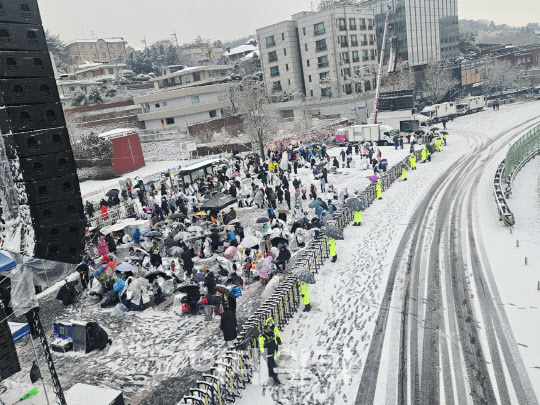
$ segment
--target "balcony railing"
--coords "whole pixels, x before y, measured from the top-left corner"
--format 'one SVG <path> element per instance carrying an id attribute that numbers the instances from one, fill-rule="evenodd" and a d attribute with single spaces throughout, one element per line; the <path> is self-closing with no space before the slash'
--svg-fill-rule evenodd
<path id="1" fill-rule="evenodd" d="M 339 26 L 339 30 L 342 31 L 346 31 L 347 29 L 347 27 L 345 26 Z"/>
<path id="2" fill-rule="evenodd" d="M 325 29 L 320 29 L 322 30 L 314 30 L 314 34 L 315 36 L 324 35 L 325 33 Z"/>
<path id="3" fill-rule="evenodd" d="M 341 47 L 348 47 L 348 42 L 344 41 L 346 42 L 341 42 Z"/>
<path id="4" fill-rule="evenodd" d="M 326 62 L 322 63 L 318 63 L 318 68 L 325 68 L 329 66 L 329 62 Z"/>
<path id="5" fill-rule="evenodd" d="M 362 57 L 362 61 L 368 61 L 369 59 L 369 57 L 364 57 L 366 56 Z"/>
<path id="6" fill-rule="evenodd" d="M 266 43 L 266 48 L 271 48 L 276 46 L 276 43 L 274 42 L 270 42 L 272 43 Z"/>
<path id="7" fill-rule="evenodd" d="M 277 72 L 271 72 L 270 75 L 272 77 L 278 77 L 280 75 L 279 71 Z"/>
<path id="8" fill-rule="evenodd" d="M 360 61 L 360 58 L 354 58 L 352 59 L 353 63 L 356 63 Z"/>
<path id="9" fill-rule="evenodd" d="M 369 40 L 369 45 L 374 45 L 374 41 L 372 39 L 370 42 Z"/>
<path id="10" fill-rule="evenodd" d="M 324 46 L 320 46 L 316 48 L 316 52 L 322 52 L 327 50 L 327 46 L 325 44 Z"/>
<path id="11" fill-rule="evenodd" d="M 350 25 L 350 30 L 356 30 L 357 29 L 356 25 Z"/>
<path id="12" fill-rule="evenodd" d="M 368 25 L 367 29 L 370 30 L 374 29 L 373 28 L 373 25 Z"/>
<path id="13" fill-rule="evenodd" d="M 362 25 L 358 28 L 361 30 L 365 30 L 368 28 L 364 25 Z"/>
<path id="14" fill-rule="evenodd" d="M 366 41 L 362 41 L 361 44 L 363 46 L 367 46 L 368 42 Z"/>
<path id="15" fill-rule="evenodd" d="M 354 47 L 358 46 L 358 42 L 357 41 L 355 42 L 351 42 L 351 46 Z"/>
<path id="16" fill-rule="evenodd" d="M 273 57 L 269 57 L 268 59 L 269 63 L 277 62 L 278 60 L 277 56 Z"/>

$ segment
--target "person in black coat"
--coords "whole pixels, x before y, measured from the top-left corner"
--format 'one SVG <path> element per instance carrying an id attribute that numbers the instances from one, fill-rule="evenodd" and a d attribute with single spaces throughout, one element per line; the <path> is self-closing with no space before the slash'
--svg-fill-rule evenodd
<path id="1" fill-rule="evenodd" d="M 83 290 L 87 288 L 88 284 L 89 272 L 89 268 L 87 264 L 83 262 L 84 263 L 79 264 L 76 268 L 80 276 L 81 285 Z"/>
<path id="2" fill-rule="evenodd" d="M 290 189 L 286 189 L 284 194 L 285 200 L 288 206 L 289 211 L 291 208 L 291 196 L 289 190 Z"/>
<path id="3" fill-rule="evenodd" d="M 102 350 L 108 345 L 112 344 L 112 342 L 109 338 L 107 333 L 98 323 L 94 322 L 89 322 L 86 327 L 88 341 L 89 351 L 96 350 Z"/>
<path id="4" fill-rule="evenodd" d="M 295 176 L 297 174 L 298 168 L 298 161 L 296 160 L 294 160 L 293 167 Z"/>
<path id="5" fill-rule="evenodd" d="M 288 250 L 286 246 L 282 246 L 276 261 L 276 265 L 278 269 L 279 270 L 284 271 L 285 269 L 286 263 L 290 260 L 291 256 L 291 254 L 289 250 Z"/>
<path id="6" fill-rule="evenodd" d="M 111 233 L 110 233 L 105 236 L 105 240 L 107 244 L 108 249 L 110 253 L 115 253 L 116 251 L 116 244 L 114 240 L 114 238 Z"/>
<path id="7" fill-rule="evenodd" d="M 193 263 L 193 259 L 194 255 L 191 249 L 184 249 L 184 250 L 181 255 L 184 265 L 184 270 L 189 279 L 190 278 L 192 273 L 194 264 Z"/>
<path id="8" fill-rule="evenodd" d="M 237 190 L 235 185 L 233 184 L 232 184 L 229 189 L 229 192 L 232 197 L 235 198 L 237 197 Z"/>
<path id="9" fill-rule="evenodd" d="M 216 292 L 215 288 L 216 286 L 216 282 L 214 272 L 210 271 L 211 270 L 206 270 L 205 281 L 204 285 L 207 287 L 208 293 L 210 295 L 215 295 Z"/>
<path id="10" fill-rule="evenodd" d="M 228 308 L 221 314 L 220 328 L 223 332 L 223 336 L 225 341 L 230 348 L 234 345 L 234 341 L 237 337 L 237 321 L 235 313 Z"/>
<path id="11" fill-rule="evenodd" d="M 212 229 L 210 237 L 212 250 L 217 250 L 220 245 L 220 239 L 217 229 Z"/>
<path id="12" fill-rule="evenodd" d="M 283 198 L 284 194 L 282 189 L 280 188 L 282 187 L 277 186 L 276 189 L 276 193 L 278 201 L 281 204 L 283 202 Z"/>

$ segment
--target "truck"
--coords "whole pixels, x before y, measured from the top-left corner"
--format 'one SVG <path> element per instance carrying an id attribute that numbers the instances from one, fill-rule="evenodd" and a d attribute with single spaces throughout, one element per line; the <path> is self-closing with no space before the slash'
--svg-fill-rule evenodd
<path id="1" fill-rule="evenodd" d="M 447 102 L 445 103 L 437 104 L 430 106 L 424 108 L 420 113 L 420 114 L 425 116 L 429 118 L 432 123 L 436 123 L 453 116 L 457 115 L 457 108 L 455 102 Z"/>
<path id="2" fill-rule="evenodd" d="M 423 115 L 419 114 L 414 114 L 410 119 L 406 120 L 400 120 L 400 131 L 405 133 L 409 132 L 413 133 L 423 129 L 430 125 L 430 119 Z"/>
<path id="3" fill-rule="evenodd" d="M 480 111 L 486 107 L 486 100 L 485 96 L 474 96 L 472 97 L 468 97 L 464 99 L 457 102 L 457 115 L 464 115 Z"/>
<path id="4" fill-rule="evenodd" d="M 358 125 L 346 127 L 337 130 L 335 138 L 337 144 L 369 142 L 376 142 L 380 145 L 387 145 L 393 143 L 393 136 L 398 134 L 392 127 L 387 125 L 375 124 L 371 124 L 369 125 Z"/>

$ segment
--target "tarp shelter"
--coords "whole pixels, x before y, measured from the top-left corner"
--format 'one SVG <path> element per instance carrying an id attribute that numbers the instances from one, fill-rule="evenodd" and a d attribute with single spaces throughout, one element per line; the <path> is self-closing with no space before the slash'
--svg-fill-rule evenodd
<path id="1" fill-rule="evenodd" d="M 17 262 L 10 257 L 1 253 L 0 254 L 0 273 L 10 270 L 16 267 L 17 263 Z"/>
<path id="2" fill-rule="evenodd" d="M 122 128 L 113 130 L 100 134 L 99 137 L 109 139 L 113 145 L 113 156 L 111 160 L 111 164 L 116 175 L 132 171 L 145 166 L 145 161 L 138 133 L 138 129 L 126 129 Z"/>
<path id="3" fill-rule="evenodd" d="M 67 276 L 76 271 L 76 265 L 72 264 L 64 263 L 41 259 L 33 258 L 16 253 L 3 251 L 0 253 L 18 264 L 24 264 L 29 267 L 34 279 L 34 285 L 39 286 L 44 289 L 67 277 Z M 15 267 L 10 264 L 12 266 L 9 270 L 5 270 L 0 274 L 3 276 L 10 276 L 11 272 Z"/>
<path id="4" fill-rule="evenodd" d="M 202 210 L 220 210 L 226 207 L 235 203 L 237 199 L 227 195 L 223 193 L 217 193 L 212 196 L 209 200 L 204 203 L 201 207 Z"/>

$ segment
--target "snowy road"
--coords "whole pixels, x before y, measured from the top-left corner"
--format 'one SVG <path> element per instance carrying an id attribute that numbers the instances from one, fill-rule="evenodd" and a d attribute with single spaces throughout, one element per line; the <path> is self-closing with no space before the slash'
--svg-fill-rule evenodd
<path id="1" fill-rule="evenodd" d="M 497 112 L 489 111 L 461 118 L 449 124 L 449 146 L 436 154 L 432 163 L 420 164 L 416 172 L 409 171 L 409 182 L 395 184 L 365 212 L 363 227 L 346 229 L 346 240 L 337 243 L 339 262 L 324 266 L 310 292 L 313 310 L 294 319 L 283 333 L 283 356 L 278 372 L 283 383 L 280 387 L 250 386 L 241 403 L 271 404 L 276 403 L 439 404 L 456 404 L 507 403 L 536 404 L 537 400 L 504 310 L 479 233 L 475 205 L 479 197 L 478 184 L 484 168 L 497 159 L 507 143 L 539 120 L 537 103 L 525 103 L 506 107 Z"/>

